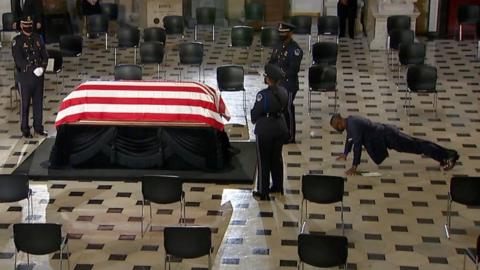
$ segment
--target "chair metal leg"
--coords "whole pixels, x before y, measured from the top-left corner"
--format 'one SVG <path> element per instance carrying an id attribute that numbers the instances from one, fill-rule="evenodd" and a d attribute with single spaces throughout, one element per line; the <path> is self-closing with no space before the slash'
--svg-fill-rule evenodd
<path id="1" fill-rule="evenodd" d="M 459 41 L 462 41 L 463 37 L 463 28 L 461 23 L 459 26 Z"/>
<path id="2" fill-rule="evenodd" d="M 160 65 L 161 64 L 157 63 L 157 79 L 160 79 Z"/>
<path id="3" fill-rule="evenodd" d="M 108 51 L 108 33 L 105 33 L 105 51 Z"/>
<path id="4" fill-rule="evenodd" d="M 301 203 L 300 210 L 300 220 L 299 224 L 300 228 L 301 228 L 303 221 L 303 214 L 304 210 L 303 212 L 304 204 L 305 200 L 303 198 Z"/>
<path id="5" fill-rule="evenodd" d="M 60 249 L 60 258 L 59 256 L 60 262 L 60 270 L 63 270 L 63 251 L 61 247 Z"/>
<path id="6" fill-rule="evenodd" d="M 137 60 L 137 47 L 134 47 L 134 63 L 136 66 Z"/>
<path id="7" fill-rule="evenodd" d="M 141 212 L 141 235 L 142 239 L 144 235 L 144 226 L 143 228 L 144 220 L 144 199 L 142 199 Z"/>
<path id="8" fill-rule="evenodd" d="M 451 195 L 449 191 L 447 201 L 447 218 L 445 226 L 445 231 L 447 239 L 451 238 L 450 237 L 451 219 Z"/>
<path id="9" fill-rule="evenodd" d="M 436 91 L 434 94 L 434 103 L 433 105 L 434 109 L 436 115 L 437 113 L 438 99 L 438 95 Z"/>
<path id="10" fill-rule="evenodd" d="M 114 68 L 117 64 L 117 48 L 114 48 Z"/>
<path id="11" fill-rule="evenodd" d="M 215 25 L 212 25 L 212 41 L 215 42 Z"/>
<path id="12" fill-rule="evenodd" d="M 311 34 L 309 34 L 308 41 L 308 47 L 310 53 L 311 51 L 311 47 L 312 49 L 311 44 Z"/>
<path id="13" fill-rule="evenodd" d="M 211 270 L 212 269 L 211 256 L 209 252 L 208 257 L 208 269 Z"/>
<path id="14" fill-rule="evenodd" d="M 197 35 L 198 29 L 198 25 L 195 25 L 194 30 L 194 40 L 197 41 Z"/>
<path id="15" fill-rule="evenodd" d="M 18 269 L 17 268 L 17 250 L 15 250 L 14 257 L 14 270 Z"/>
<path id="16" fill-rule="evenodd" d="M 200 83 L 201 79 L 201 65 L 199 65 L 198 68 L 199 68 L 198 73 L 198 80 Z"/>
<path id="17" fill-rule="evenodd" d="M 337 94 L 338 90 L 336 89 L 335 89 L 334 104 L 334 113 L 336 113 L 337 107 Z"/>
<path id="18" fill-rule="evenodd" d="M 476 56 L 479 61 L 480 59 L 480 37 L 478 37 L 479 39 L 477 42 L 477 56 Z"/>
<path id="19" fill-rule="evenodd" d="M 307 95 L 308 103 L 308 113 L 311 114 L 311 89 L 309 89 L 309 91 Z"/>

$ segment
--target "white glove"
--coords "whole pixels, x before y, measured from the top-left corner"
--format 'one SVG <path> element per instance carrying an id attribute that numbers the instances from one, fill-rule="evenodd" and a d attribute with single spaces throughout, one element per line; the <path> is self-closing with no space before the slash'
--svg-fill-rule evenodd
<path id="1" fill-rule="evenodd" d="M 38 67 L 34 69 L 33 73 L 38 77 L 42 76 L 44 72 L 44 69 L 42 67 Z"/>

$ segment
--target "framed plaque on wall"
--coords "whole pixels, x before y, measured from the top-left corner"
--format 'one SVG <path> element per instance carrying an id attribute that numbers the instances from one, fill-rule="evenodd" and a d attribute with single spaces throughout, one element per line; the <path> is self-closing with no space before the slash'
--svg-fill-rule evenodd
<path id="1" fill-rule="evenodd" d="M 155 0 L 147 0 L 146 14 L 147 16 L 147 27 L 163 26 L 163 17 L 169 15 L 182 15 L 182 1 L 174 0 L 161 0 L 163 1 Z"/>

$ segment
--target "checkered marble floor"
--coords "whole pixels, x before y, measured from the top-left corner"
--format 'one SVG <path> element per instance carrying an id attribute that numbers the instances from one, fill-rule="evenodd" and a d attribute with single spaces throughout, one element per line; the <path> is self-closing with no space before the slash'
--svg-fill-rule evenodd
<path id="1" fill-rule="evenodd" d="M 418 156 L 390 152 L 391 157 L 380 166 L 373 164 L 364 152 L 360 169 L 381 173 L 380 177 L 348 177 L 344 196 L 346 232 L 349 242 L 348 269 L 423 269 L 462 269 L 464 248 L 473 246 L 480 229 L 480 214 L 478 210 L 454 204 L 453 235 L 448 241 L 443 232 L 447 193 L 452 175 L 476 175 L 480 169 L 477 139 L 480 133 L 479 100 L 480 63 L 474 61 L 475 49 L 473 41 L 440 40 L 427 43 L 427 62 L 438 67 L 439 105 L 437 115 L 433 110 L 433 96 L 415 96 L 409 116 L 403 109 L 405 84 L 396 87 L 397 72 L 388 70 L 385 51 L 369 51 L 365 38 L 341 39 L 338 62 L 339 111 L 343 114 L 360 114 L 377 121 L 396 125 L 409 134 L 434 141 L 447 147 L 457 149 L 461 156 L 459 164 L 452 172 L 444 173 L 434 161 Z M 333 107 L 333 95 L 314 95 L 311 115 L 307 109 L 307 70 L 311 63 L 306 36 L 294 36 L 306 52 L 302 64 L 300 91 L 296 97 L 298 143 L 284 146 L 286 194 L 268 202 L 253 200 L 250 185 L 185 184 L 188 223 L 208 225 L 214 228 L 214 269 L 294 269 L 297 265 L 297 243 L 301 174 L 310 173 L 341 175 L 351 164 L 335 161 L 335 157 L 342 152 L 344 136 L 332 131 L 328 123 Z M 31 183 L 34 194 L 34 216 L 26 217 L 25 202 L 0 205 L 0 269 L 12 269 L 13 262 L 12 224 L 29 218 L 37 222 L 60 222 L 70 238 L 70 269 L 80 270 L 99 269 L 163 269 L 163 245 L 162 226 L 178 223 L 179 205 L 154 206 L 153 229 L 142 238 L 140 234 L 140 185 L 134 182 L 53 181 Z M 59 79 L 64 84 L 57 84 L 55 75 L 47 75 L 44 118 L 49 135 L 55 136 L 54 121 L 60 101 L 79 83 L 86 80 L 113 79 L 113 50 L 103 51 L 103 40 L 85 39 L 83 56 L 66 60 Z M 10 48 L 5 45 L 0 51 L 0 95 L 0 161 L 3 173 L 9 173 L 42 142 L 40 138 L 25 140 L 20 137 L 18 108 L 11 108 L 9 99 L 13 82 L 13 64 Z M 268 58 L 259 48 L 257 34 L 254 47 L 248 50 L 228 48 L 229 30 L 219 28 L 216 42 L 205 41 L 204 67 L 207 84 L 216 86 L 215 68 L 220 65 L 233 63 L 245 65 L 246 73 L 245 83 L 249 108 L 253 105 L 256 92 L 265 87 L 254 66 L 261 66 L 261 56 Z M 309 230 L 340 235 L 340 205 L 309 205 L 310 219 Z M 253 139 L 253 126 L 250 121 L 246 129 L 240 94 L 233 93 L 223 95 L 234 117 L 227 130 L 232 140 Z M 179 74 L 177 45 L 181 39 L 169 38 L 167 42 L 168 55 L 162 69 L 166 71 L 167 79 L 177 79 Z M 34 269 L 57 269 L 60 262 L 57 255 L 34 257 Z M 172 264 L 174 269 L 203 269 L 206 265 L 206 257 Z M 133 63 L 133 50 L 120 50 L 118 63 Z M 196 67 L 184 67 L 184 79 L 197 79 Z M 145 79 L 156 78 L 156 66 L 144 66 Z M 210 41 L 211 34 L 202 29 L 199 37 Z M 193 33 L 189 31 L 184 40 L 192 40 Z M 24 265 L 26 258 L 23 254 L 19 259 Z M 112 37 L 111 47 L 117 43 Z"/>

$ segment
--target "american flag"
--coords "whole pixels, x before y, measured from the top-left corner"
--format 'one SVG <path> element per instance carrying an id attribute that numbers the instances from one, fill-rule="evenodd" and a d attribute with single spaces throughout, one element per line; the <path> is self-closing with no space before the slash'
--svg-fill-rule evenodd
<path id="1" fill-rule="evenodd" d="M 89 81 L 81 84 L 63 100 L 56 118 L 56 127 L 65 124 L 79 123 L 83 121 L 128 122 L 152 122 L 152 125 L 166 123 L 177 122 L 186 125 L 190 124 L 194 125 L 205 124 L 220 130 L 224 130 L 224 123 L 222 118 L 230 119 L 230 114 L 218 90 L 201 83 L 193 82 L 165 81 Z"/>

